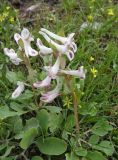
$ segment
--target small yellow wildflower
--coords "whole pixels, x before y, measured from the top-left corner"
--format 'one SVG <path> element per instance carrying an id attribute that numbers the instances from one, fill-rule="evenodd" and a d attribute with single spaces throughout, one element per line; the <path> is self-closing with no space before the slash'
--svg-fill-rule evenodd
<path id="1" fill-rule="evenodd" d="M 8 17 L 9 13 L 10 12 L 4 12 L 3 15 L 4 18 Z"/>
<path id="2" fill-rule="evenodd" d="M 72 99 L 68 97 L 66 97 L 63 102 L 64 102 L 64 106 L 66 106 L 67 108 L 71 108 L 70 107 L 72 104 Z"/>
<path id="3" fill-rule="evenodd" d="M 8 6 L 7 5 L 6 10 L 9 10 L 11 8 Z"/>
<path id="4" fill-rule="evenodd" d="M 107 12 L 108 15 L 113 16 L 114 14 L 114 13 L 113 9 L 108 9 Z"/>
<path id="5" fill-rule="evenodd" d="M 91 56 L 90 58 L 90 62 L 94 61 L 94 57 Z"/>
<path id="6" fill-rule="evenodd" d="M 10 17 L 9 21 L 12 22 L 14 22 L 14 17 Z"/>
<path id="7" fill-rule="evenodd" d="M 88 15 L 87 18 L 89 22 L 92 22 L 93 20 L 93 16 L 92 15 Z"/>
<path id="8" fill-rule="evenodd" d="M 92 72 L 94 79 L 97 75 L 97 71 L 98 72 L 94 67 L 92 68 L 91 69 L 91 74 Z"/>
<path id="9" fill-rule="evenodd" d="M 0 16 L 0 22 L 3 22 L 5 18 L 1 15 Z"/>

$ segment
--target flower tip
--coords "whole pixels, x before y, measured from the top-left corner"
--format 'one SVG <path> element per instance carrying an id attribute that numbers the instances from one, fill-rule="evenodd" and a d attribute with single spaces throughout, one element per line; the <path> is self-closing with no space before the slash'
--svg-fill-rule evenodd
<path id="1" fill-rule="evenodd" d="M 21 32 L 21 36 L 25 39 L 27 39 L 29 37 L 30 33 L 28 29 L 27 28 L 23 28 L 23 30 Z"/>
<path id="2" fill-rule="evenodd" d="M 18 42 L 21 37 L 18 33 L 15 33 L 14 36 L 14 38 L 17 44 L 18 44 Z"/>

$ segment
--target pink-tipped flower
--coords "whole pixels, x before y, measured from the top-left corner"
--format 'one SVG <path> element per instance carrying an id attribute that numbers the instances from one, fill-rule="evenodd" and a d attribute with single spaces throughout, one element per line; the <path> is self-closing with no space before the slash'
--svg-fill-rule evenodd
<path id="1" fill-rule="evenodd" d="M 48 75 L 53 79 L 55 79 L 57 74 L 59 70 L 60 64 L 60 58 L 59 55 L 54 65 L 51 67 L 50 68 L 48 72 Z"/>
<path id="2" fill-rule="evenodd" d="M 37 88 L 41 88 L 49 86 L 51 82 L 51 79 L 56 79 L 56 76 L 59 70 L 60 62 L 60 57 L 58 57 L 55 63 L 52 67 L 48 66 L 49 67 L 43 67 L 47 70 L 45 71 L 48 71 L 48 76 L 42 81 L 38 81 L 33 84 L 34 87 Z"/>
<path id="3" fill-rule="evenodd" d="M 21 35 L 17 33 L 14 35 L 14 38 L 17 44 L 18 44 L 19 40 L 21 39 L 23 43 L 23 48 L 24 46 L 25 53 L 27 57 L 32 56 L 37 56 L 38 54 L 38 52 L 36 50 L 32 49 L 31 44 L 30 45 L 31 41 L 35 41 L 34 40 L 30 33 L 28 29 L 24 28 L 21 32 Z"/>
<path id="4" fill-rule="evenodd" d="M 7 55 L 10 59 L 13 64 L 18 65 L 19 65 L 19 64 L 22 60 L 19 58 L 18 57 L 14 50 L 12 49 L 4 48 L 4 52 L 6 56 Z"/>
<path id="5" fill-rule="evenodd" d="M 59 53 L 60 54 L 64 54 L 68 57 L 70 61 L 74 58 L 74 54 L 76 50 L 76 47 L 74 46 L 76 46 L 74 42 L 70 43 L 69 42 L 68 40 L 67 43 L 63 44 L 59 44 L 53 41 L 45 32 L 39 31 L 40 34 L 46 39 L 48 43 L 52 44 L 57 50 Z"/>
<path id="6" fill-rule="evenodd" d="M 62 84 L 57 82 L 57 84 L 56 88 L 51 91 L 44 93 L 43 93 L 41 98 L 39 99 L 42 101 L 48 103 L 52 102 L 55 98 L 59 96 L 59 93 L 62 86 Z"/>
<path id="7" fill-rule="evenodd" d="M 50 48 L 43 45 L 42 41 L 38 38 L 37 41 L 37 47 L 41 50 L 38 52 L 42 55 L 46 55 L 54 53 L 52 52 L 54 51 Z"/>
<path id="8" fill-rule="evenodd" d="M 42 81 L 38 81 L 33 84 L 34 87 L 37 88 L 41 88 L 49 86 L 51 81 L 51 77 L 49 76 L 48 76 Z"/>
<path id="9" fill-rule="evenodd" d="M 48 30 L 44 28 L 41 28 L 41 31 L 45 33 L 51 37 L 52 38 L 56 40 L 57 40 L 63 44 L 67 44 L 72 46 L 70 47 L 73 47 L 75 53 L 77 49 L 76 43 L 75 45 L 74 41 L 74 38 L 73 38 L 75 34 L 76 33 L 72 33 L 67 36 L 68 37 L 63 37 L 56 34 L 52 32 L 51 32 Z"/>
<path id="10" fill-rule="evenodd" d="M 81 79 L 85 79 L 85 71 L 82 65 L 78 70 L 60 70 L 60 73 L 64 73 L 65 74 L 79 77 Z"/>
<path id="11" fill-rule="evenodd" d="M 17 83 L 18 86 L 12 94 L 12 98 L 15 99 L 19 96 L 20 96 L 20 95 L 24 90 L 24 83 L 19 81 Z"/>

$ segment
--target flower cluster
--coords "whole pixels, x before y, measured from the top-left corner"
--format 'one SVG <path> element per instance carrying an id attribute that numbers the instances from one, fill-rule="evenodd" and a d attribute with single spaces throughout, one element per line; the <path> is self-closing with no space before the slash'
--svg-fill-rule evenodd
<path id="1" fill-rule="evenodd" d="M 66 63 L 67 58 L 69 61 L 73 60 L 75 52 L 77 51 L 77 47 L 74 41 L 74 33 L 69 34 L 67 37 L 63 37 L 55 34 L 46 29 L 42 28 L 39 32 L 39 34 L 43 36 L 44 39 L 48 42 L 50 47 L 45 46 L 39 38 L 38 37 L 37 42 L 36 44 L 39 51 L 37 51 L 31 47 L 31 42 L 35 40 L 34 39 L 30 33 L 28 29 L 24 28 L 21 32 L 21 34 L 15 33 L 14 38 L 16 42 L 19 46 L 19 50 L 23 52 L 24 52 L 24 58 L 28 58 L 28 61 L 30 56 L 35 56 L 39 55 L 43 58 L 48 55 L 50 60 L 51 58 L 51 65 L 50 62 L 48 66 L 44 66 L 43 70 L 46 71 L 47 76 L 41 81 L 37 81 L 32 85 L 36 88 L 50 88 L 52 80 L 56 81 L 56 87 L 52 90 L 45 93 L 42 93 L 42 95 L 40 99 L 41 101 L 49 103 L 53 101 L 60 93 L 63 84 L 61 78 L 63 75 L 64 77 L 67 75 L 74 76 L 78 77 L 82 79 L 85 79 L 85 72 L 83 66 L 82 66 L 76 70 L 66 69 L 67 68 Z M 18 65 L 25 59 L 23 59 L 12 49 L 4 48 L 4 52 L 10 59 L 13 64 Z M 13 92 L 12 97 L 13 98 L 17 98 L 24 89 L 24 83 L 22 82 L 17 82 L 18 88 Z M 22 46 L 21 44 L 22 41 Z"/>

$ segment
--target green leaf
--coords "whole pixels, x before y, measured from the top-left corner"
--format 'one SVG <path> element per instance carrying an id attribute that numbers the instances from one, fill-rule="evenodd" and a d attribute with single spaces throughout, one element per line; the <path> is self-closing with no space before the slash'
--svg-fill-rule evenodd
<path id="1" fill-rule="evenodd" d="M 68 116 L 65 124 L 65 130 L 69 132 L 72 132 L 74 125 L 75 127 L 75 122 L 74 115 L 72 114 Z"/>
<path id="2" fill-rule="evenodd" d="M 107 131 L 111 131 L 113 128 L 110 124 L 109 126 L 109 122 L 105 119 L 101 119 L 93 126 L 92 131 L 93 133 L 99 136 L 103 136 L 107 134 L 109 132 Z"/>
<path id="3" fill-rule="evenodd" d="M 31 128 L 38 128 L 39 126 L 38 120 L 35 118 L 33 117 L 28 120 L 26 120 L 26 124 L 24 129 L 27 130 Z"/>
<path id="4" fill-rule="evenodd" d="M 94 147 L 92 148 L 99 150 L 103 152 L 108 156 L 112 156 L 112 155 L 114 151 L 114 146 L 109 142 L 111 141 L 102 141 L 100 144 L 92 146 Z"/>
<path id="5" fill-rule="evenodd" d="M 48 114 L 47 110 L 43 109 L 41 110 L 37 113 L 37 117 L 36 117 L 38 121 L 40 127 L 43 132 L 46 132 L 49 126 L 49 112 Z"/>
<path id="6" fill-rule="evenodd" d="M 97 135 L 92 135 L 89 140 L 88 142 L 91 144 L 97 144 L 99 140 L 99 136 Z"/>
<path id="7" fill-rule="evenodd" d="M 87 150 L 81 147 L 78 147 L 77 149 L 76 147 L 75 154 L 79 156 L 83 156 L 83 157 L 87 155 Z"/>
<path id="8" fill-rule="evenodd" d="M 29 90 L 25 90 L 25 92 L 18 97 L 17 100 L 20 102 L 28 100 L 32 100 L 33 95 L 34 96 L 33 92 Z"/>
<path id="9" fill-rule="evenodd" d="M 20 133 L 20 132 L 23 128 L 22 120 L 20 116 L 13 116 L 15 117 L 11 117 L 8 119 L 9 129 L 9 130 L 15 133 L 16 134 Z"/>
<path id="10" fill-rule="evenodd" d="M 14 110 L 15 111 L 19 112 L 20 113 L 24 113 L 24 105 L 18 104 L 20 103 L 12 102 L 10 104 L 10 108 Z"/>
<path id="11" fill-rule="evenodd" d="M 20 147 L 24 149 L 27 149 L 28 148 L 31 143 L 32 145 L 32 143 L 34 139 L 38 133 L 36 128 L 32 128 L 30 129 L 24 133 L 23 137 L 20 143 Z"/>
<path id="12" fill-rule="evenodd" d="M 49 127 L 51 132 L 55 132 L 57 129 L 61 128 L 61 123 L 62 125 L 63 119 L 62 114 L 50 113 L 49 124 L 50 122 Z"/>
<path id="13" fill-rule="evenodd" d="M 16 84 L 18 80 L 19 81 L 24 81 L 25 79 L 23 73 L 20 71 L 16 72 L 8 71 L 7 70 L 6 77 L 11 83 Z"/>
<path id="14" fill-rule="evenodd" d="M 20 114 L 17 112 L 11 111 L 10 112 L 9 107 L 5 106 L 1 106 L 3 107 L 0 107 L 0 118 L 3 119 L 10 117 L 12 117 Z"/>
<path id="15" fill-rule="evenodd" d="M 86 160 L 107 160 L 105 156 L 103 156 L 103 154 L 97 151 L 89 151 L 87 155 L 87 157 L 88 159 Z"/>
<path id="16" fill-rule="evenodd" d="M 47 106 L 43 107 L 45 108 L 51 112 L 56 113 L 60 113 L 62 110 L 62 108 L 55 106 Z"/>
<path id="17" fill-rule="evenodd" d="M 74 152 L 70 152 L 72 153 L 66 153 L 65 156 L 66 156 L 66 160 L 79 160 L 79 157 L 77 155 L 76 156 Z"/>
<path id="18" fill-rule="evenodd" d="M 82 105 L 81 109 L 80 107 L 80 114 L 84 115 L 88 115 L 95 116 L 97 112 L 96 103 L 94 102 L 86 105 Z"/>
<path id="19" fill-rule="evenodd" d="M 31 160 L 43 160 L 43 158 L 39 156 L 34 156 L 34 158 L 33 156 Z"/>
<path id="20" fill-rule="evenodd" d="M 49 137 L 45 139 L 44 140 L 41 136 L 36 142 L 37 145 L 41 153 L 42 151 L 43 154 L 52 155 L 58 155 L 62 154 L 66 151 L 67 147 L 67 145 L 65 141 L 61 139 L 54 137 Z"/>

